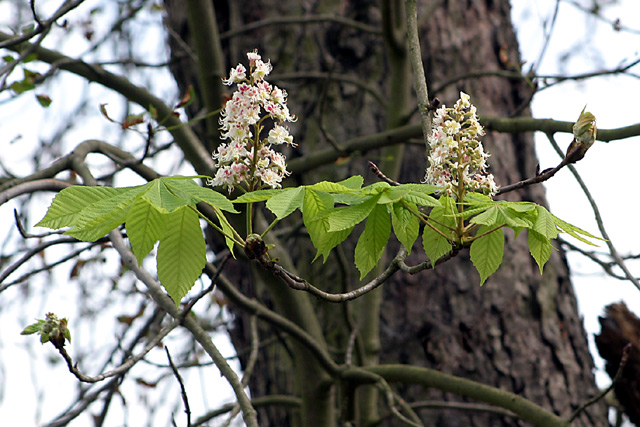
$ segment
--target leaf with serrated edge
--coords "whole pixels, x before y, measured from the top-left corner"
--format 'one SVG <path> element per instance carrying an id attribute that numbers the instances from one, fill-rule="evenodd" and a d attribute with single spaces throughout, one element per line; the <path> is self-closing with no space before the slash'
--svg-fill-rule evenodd
<path id="1" fill-rule="evenodd" d="M 426 224 L 423 229 L 422 240 L 424 250 L 429 259 L 434 263 L 441 257 L 451 251 L 452 247 L 451 242 Z M 450 230 L 439 224 L 443 224 L 451 227 L 455 227 L 455 218 L 448 213 L 453 209 L 453 202 L 449 197 L 443 196 L 440 200 L 444 207 L 434 207 L 428 217 L 434 220 L 430 222 L 432 224 L 446 236 L 450 235 Z"/>
<path id="2" fill-rule="evenodd" d="M 235 244 L 234 240 L 228 236 L 233 236 L 234 232 L 232 227 L 225 216 L 220 211 L 216 209 L 215 212 L 218 219 L 220 223 L 222 230 L 226 233 L 224 236 L 226 244 L 230 251 L 232 256 L 235 258 L 234 249 Z"/>
<path id="3" fill-rule="evenodd" d="M 392 218 L 393 229 L 396 236 L 406 249 L 409 254 L 419 234 L 419 219 L 408 209 L 400 203 L 393 203 Z M 415 204 L 407 203 L 412 210 L 417 211 L 417 207 Z"/>
<path id="4" fill-rule="evenodd" d="M 354 227 L 334 232 L 326 232 L 316 233 L 313 242 L 317 250 L 316 254 L 312 262 L 322 255 L 324 264 L 327 261 L 330 251 L 345 240 L 350 235 Z"/>
<path id="5" fill-rule="evenodd" d="M 206 247 L 197 214 L 188 207 L 182 207 L 168 215 L 167 231 L 160 241 L 157 257 L 158 277 L 161 283 L 177 305 L 192 287 L 197 279 L 201 274 L 206 262 Z"/>
<path id="6" fill-rule="evenodd" d="M 496 204 L 488 209 L 484 212 L 472 218 L 471 218 L 470 222 L 473 223 L 490 226 L 496 226 L 501 224 L 497 224 L 501 216 L 499 206 Z"/>
<path id="7" fill-rule="evenodd" d="M 577 239 L 583 242 L 593 246 L 599 246 L 580 236 L 581 234 L 587 237 L 603 241 L 607 240 L 593 235 L 583 230 L 578 227 L 568 223 L 553 215 L 552 216 L 555 223 L 564 231 L 568 234 Z"/>
<path id="8" fill-rule="evenodd" d="M 352 193 L 356 190 L 347 186 L 337 183 L 326 181 L 322 181 L 312 185 L 306 186 L 315 191 L 325 192 L 330 193 Z M 353 183 L 351 182 L 348 184 L 353 185 Z"/>
<path id="9" fill-rule="evenodd" d="M 391 226 L 389 214 L 385 205 L 377 205 L 370 213 L 366 221 L 365 229 L 359 239 L 355 249 L 355 262 L 356 266 L 361 273 L 360 278 L 361 279 L 376 266 L 382 254 L 390 236 Z"/>
<path id="10" fill-rule="evenodd" d="M 81 211 L 76 221 L 77 225 L 64 233 L 84 241 L 94 241 L 102 237 L 110 231 L 124 223 L 131 207 L 134 203 L 148 187 L 146 186 L 130 187 L 126 191 L 112 197 L 88 206 Z"/>
<path id="11" fill-rule="evenodd" d="M 408 194 L 410 190 L 401 186 L 395 186 L 384 190 L 379 199 L 377 204 L 383 204 L 394 203 L 400 201 L 404 196 Z"/>
<path id="12" fill-rule="evenodd" d="M 284 191 L 287 191 L 287 189 L 264 189 L 246 193 L 233 200 L 233 203 L 252 203 L 259 202 L 267 200 Z"/>
<path id="13" fill-rule="evenodd" d="M 303 221 L 307 227 L 309 227 L 309 223 L 318 219 L 321 213 L 327 212 L 334 206 L 333 197 L 327 193 L 315 191 L 307 187 L 304 194 L 302 211 L 303 213 Z M 323 231 L 328 230 L 328 221 L 325 216 L 322 219 Z"/>
<path id="14" fill-rule="evenodd" d="M 508 208 L 518 212 L 530 212 L 535 210 L 537 206 L 535 203 L 529 202 L 503 202 L 505 206 L 509 207 Z"/>
<path id="15" fill-rule="evenodd" d="M 426 194 L 420 193 L 416 191 L 411 191 L 404 196 L 403 200 L 422 206 L 430 206 L 434 207 L 441 206 L 441 204 L 438 200 L 433 197 Z"/>
<path id="16" fill-rule="evenodd" d="M 537 218 L 533 230 L 539 233 L 543 236 L 547 238 L 553 239 L 557 237 L 558 231 L 552 215 L 542 206 L 536 206 Z"/>
<path id="17" fill-rule="evenodd" d="M 86 208 L 94 204 L 127 192 L 129 188 L 94 187 L 73 186 L 64 189 L 54 198 L 45 216 L 36 226 L 46 227 L 56 229 L 68 226 L 76 226 L 80 217 L 80 213 Z"/>
<path id="18" fill-rule="evenodd" d="M 165 234 L 167 223 L 167 215 L 161 212 L 144 198 L 139 198 L 133 204 L 126 218 L 125 225 L 132 248 L 140 266 L 144 258 L 153 248 L 155 244 Z"/>
<path id="19" fill-rule="evenodd" d="M 529 251 L 539 267 L 540 272 L 542 275 L 544 266 L 549 259 L 551 254 L 552 247 L 550 239 L 537 232 L 533 230 L 528 230 L 528 239 Z"/>
<path id="20" fill-rule="evenodd" d="M 342 185 L 351 189 L 358 190 L 363 186 L 364 180 L 362 176 L 358 175 L 355 175 L 343 180 L 336 183 Z"/>
<path id="21" fill-rule="evenodd" d="M 442 190 L 444 188 L 427 184 L 407 183 L 409 184 L 402 184 L 403 187 L 408 188 L 412 191 L 418 192 L 424 194 L 432 194 Z"/>
<path id="22" fill-rule="evenodd" d="M 232 213 L 239 213 L 233 206 L 232 202 L 227 199 L 224 195 L 208 187 L 203 187 L 188 177 L 178 177 L 160 178 L 167 187 L 168 188 L 174 190 L 177 196 L 184 197 L 181 193 L 183 193 L 196 202 L 203 202 L 220 209 Z"/>
<path id="23" fill-rule="evenodd" d="M 477 239 L 472 242 L 470 249 L 470 258 L 480 275 L 481 279 L 481 285 L 483 285 L 487 278 L 497 270 L 502 262 L 504 251 L 504 237 L 502 229 L 497 230 Z M 478 231 L 478 235 L 484 233 L 491 229 L 486 226 L 481 226 Z"/>
<path id="24" fill-rule="evenodd" d="M 266 207 L 280 220 L 289 215 L 297 209 L 302 207 L 305 191 L 304 187 L 290 188 L 289 191 L 284 191 L 269 199 L 266 203 Z"/>
<path id="25" fill-rule="evenodd" d="M 514 210 L 509 207 L 502 206 L 501 211 L 502 215 L 502 219 L 504 219 L 507 226 L 513 229 L 516 228 L 532 228 L 534 223 L 533 222 L 534 218 L 530 211 L 520 211 Z"/>
<path id="26" fill-rule="evenodd" d="M 354 227 L 332 233 L 328 231 L 328 221 L 326 217 L 318 216 L 323 212 L 329 211 L 333 206 L 333 199 L 331 195 L 327 193 L 314 191 L 308 187 L 305 190 L 303 205 L 303 221 L 312 242 L 317 251 L 314 261 L 322 254 L 325 263 L 329 252 L 336 246 L 346 239 Z"/>
<path id="27" fill-rule="evenodd" d="M 376 205 L 380 195 L 376 195 L 367 197 L 364 202 L 356 205 L 342 207 L 335 209 L 328 214 L 327 218 L 329 222 L 329 227 L 328 231 L 338 231 L 353 227 L 365 219 Z"/>

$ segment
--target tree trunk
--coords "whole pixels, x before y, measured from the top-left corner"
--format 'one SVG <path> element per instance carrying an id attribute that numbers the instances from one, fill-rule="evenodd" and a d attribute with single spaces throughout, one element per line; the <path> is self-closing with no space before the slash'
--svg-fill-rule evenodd
<path id="1" fill-rule="evenodd" d="M 413 276 L 398 272 L 383 286 L 380 310 L 380 343 L 371 335 L 371 347 L 362 354 L 356 350 L 354 363 L 361 363 L 365 355 L 382 363 L 405 363 L 437 369 L 517 393 L 565 417 L 597 392 L 592 373 L 593 367 L 563 253 L 555 251 L 542 276 L 527 249 L 526 236 L 509 236 L 502 267 L 481 287 L 466 250 L 447 263 Z M 291 111 L 300 117 L 291 130 L 300 146 L 288 158 L 306 155 L 327 146 L 325 131 L 339 145 L 350 138 L 382 131 L 388 126 L 390 111 L 378 101 L 393 105 L 394 94 L 389 79 L 397 69 L 389 60 L 391 47 L 377 34 L 334 22 L 267 26 L 221 40 L 228 62 L 224 68 L 246 61 L 245 52 L 257 49 L 276 66 L 272 80 L 289 92 Z M 419 2 L 422 50 L 430 94 L 452 106 L 461 90 L 468 92 L 481 115 L 529 115 L 527 104 L 532 90 L 522 81 L 497 77 L 463 78 L 469 72 L 514 69 L 519 66 L 518 45 L 511 25 L 509 2 L 502 0 L 424 2 Z M 243 2 L 215 2 L 218 24 L 222 33 L 258 20 L 331 13 L 381 28 L 388 17 L 375 2 L 252 0 Z M 259 332 L 263 346 L 250 386 L 253 397 L 275 394 L 300 394 L 301 379 L 293 369 L 300 362 L 289 338 L 263 324 Z M 346 242 L 325 265 L 310 262 L 315 253 L 303 236 L 294 233 L 287 244 L 301 275 L 327 291 L 338 292 L 356 288 L 358 274 L 352 266 L 353 243 Z M 531 135 L 512 135 L 490 132 L 484 139 L 497 183 L 508 184 L 534 175 L 537 163 Z M 327 344 L 337 362 L 343 363 L 350 333 L 356 325 L 377 311 L 359 301 L 337 305 L 312 300 Z M 478 412 L 426 408 L 418 413 L 426 425 L 467 426 L 521 425 L 514 419 Z M 358 172 L 370 183 L 377 179 L 366 171 L 366 158 L 384 164 L 384 154 L 367 153 L 365 158 L 356 157 L 293 177 L 297 182 L 306 184 L 321 179 L 337 180 Z M 224 271 L 243 292 L 277 309 L 269 288 L 261 286 L 254 269 L 239 261 Z M 399 181 L 420 182 L 427 162 L 423 146 L 405 147 Z M 302 420 L 289 408 L 259 409 L 261 426 L 312 425 L 311 420 Z M 177 43 L 172 43 L 173 57 L 185 58 L 174 74 L 181 88 L 197 81 L 192 60 Z M 231 336 L 244 362 L 249 341 L 248 315 L 234 311 L 235 321 Z M 458 400 L 450 394 L 408 386 L 398 386 L 406 401 Z M 183 2 L 167 1 L 168 25 L 190 45 L 188 28 L 180 14 Z M 580 416 L 576 425 L 606 425 L 606 408 L 597 403 Z M 545 204 L 544 189 L 538 185 L 507 196 L 511 200 L 527 200 Z M 371 415 L 359 413 L 363 420 L 374 420 L 387 409 L 382 402 Z M 348 405 L 340 408 L 344 420 L 357 410 Z M 354 79 L 358 84 L 333 80 L 344 76 Z M 425 257 L 419 249 L 412 256 L 414 262 Z M 278 76 L 294 72 L 299 75 L 278 81 Z M 375 97 L 366 88 L 373 88 L 383 96 Z M 458 76 L 456 83 L 440 86 Z"/>

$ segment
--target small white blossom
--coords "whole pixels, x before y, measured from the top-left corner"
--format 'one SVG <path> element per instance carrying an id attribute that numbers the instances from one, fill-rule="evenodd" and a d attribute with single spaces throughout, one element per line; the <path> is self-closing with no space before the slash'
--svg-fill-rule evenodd
<path id="1" fill-rule="evenodd" d="M 231 69 L 229 78 L 222 80 L 223 84 L 230 86 L 235 83 L 238 83 L 246 79 L 246 68 L 242 64 L 238 64 L 236 67 Z"/>

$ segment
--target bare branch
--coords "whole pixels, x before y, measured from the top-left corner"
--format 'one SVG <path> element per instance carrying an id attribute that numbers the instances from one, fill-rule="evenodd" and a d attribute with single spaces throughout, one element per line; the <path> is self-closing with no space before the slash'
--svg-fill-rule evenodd
<path id="1" fill-rule="evenodd" d="M 236 29 L 229 31 L 220 34 L 220 39 L 225 39 L 259 29 L 267 26 L 294 25 L 320 23 L 335 23 L 350 27 L 366 33 L 379 35 L 381 33 L 379 28 L 340 16 L 324 14 L 320 15 L 287 17 L 268 19 L 257 21 Z"/>
<path id="2" fill-rule="evenodd" d="M 337 375 L 339 368 L 323 347 L 307 332 L 291 321 L 269 309 L 265 306 L 257 301 L 249 298 L 242 294 L 224 275 L 220 275 L 218 282 L 218 287 L 225 295 L 230 300 L 244 310 L 255 315 L 282 330 L 288 333 L 311 351 L 325 369 L 332 375 Z M 206 263 L 204 273 L 211 277 L 216 274 L 216 269 L 212 264 Z"/>
<path id="3" fill-rule="evenodd" d="M 640 290 L 640 281 L 632 275 L 623 259 L 619 254 L 605 229 L 603 220 L 598 207 L 588 188 L 573 165 L 569 165 L 569 169 L 578 183 L 588 200 L 594 213 L 594 214 L 598 228 L 607 246 L 614 261 L 621 269 L 624 273 L 627 279 L 632 282 L 637 289 Z M 563 155 L 561 150 L 554 138 L 552 134 L 546 134 L 556 152 L 561 156 Z"/>
<path id="4" fill-rule="evenodd" d="M 429 145 L 427 139 L 431 133 L 431 120 L 429 108 L 430 104 L 424 69 L 422 62 L 422 52 L 420 45 L 418 30 L 417 13 L 417 2 L 414 0 L 407 0 L 405 3 L 407 38 L 409 49 L 409 58 L 413 69 L 414 83 L 417 97 L 418 111 L 420 116 L 422 133 L 426 148 L 429 149 Z"/>
<path id="5" fill-rule="evenodd" d="M 230 384 L 242 408 L 244 422 L 251 427 L 258 427 L 255 409 L 253 408 L 240 380 L 212 341 L 210 336 L 202 328 L 192 316 L 187 316 L 183 322 L 183 326 L 187 328 L 198 342 L 214 361 L 222 374 Z M 110 237 L 123 261 L 147 287 L 153 300 L 175 319 L 180 319 L 180 312 L 168 295 L 164 292 L 159 283 L 145 270 L 138 266 L 136 257 L 127 246 L 120 235 L 112 231 Z"/>
<path id="6" fill-rule="evenodd" d="M 174 364 L 167 346 L 164 347 L 166 353 L 169 364 L 174 375 L 178 381 L 181 390 L 181 394 L 187 418 L 187 426 L 191 426 L 191 412 L 190 408 L 187 394 L 185 386 L 182 378 L 178 370 Z"/>
<path id="7" fill-rule="evenodd" d="M 378 276 L 366 284 L 352 291 L 342 293 L 334 294 L 323 291 L 314 286 L 304 279 L 299 277 L 288 271 L 283 267 L 274 263 L 271 269 L 275 275 L 279 277 L 288 285 L 293 289 L 305 291 L 328 302 L 338 303 L 355 299 L 374 290 L 381 285 L 396 272 L 400 269 L 399 264 L 406 256 L 406 250 L 402 247 L 386 269 Z"/>
<path id="8" fill-rule="evenodd" d="M 179 321 L 174 321 L 159 332 L 156 336 L 149 340 L 142 352 L 128 359 L 122 364 L 113 370 L 94 376 L 89 376 L 82 373 L 73 362 L 72 358 L 63 347 L 58 350 L 65 360 L 70 371 L 79 381 L 87 383 L 95 383 L 111 377 L 121 376 L 129 370 L 150 351 L 156 347 L 161 341 L 166 336 L 179 325 Z"/>
<path id="9" fill-rule="evenodd" d="M 571 422 L 583 411 L 588 407 L 592 405 L 605 397 L 610 391 L 614 389 L 615 385 L 621 380 L 624 369 L 628 360 L 629 353 L 632 347 L 631 343 L 627 343 L 623 349 L 621 358 L 619 366 L 610 386 L 594 397 L 586 402 L 573 412 L 568 421 Z"/>

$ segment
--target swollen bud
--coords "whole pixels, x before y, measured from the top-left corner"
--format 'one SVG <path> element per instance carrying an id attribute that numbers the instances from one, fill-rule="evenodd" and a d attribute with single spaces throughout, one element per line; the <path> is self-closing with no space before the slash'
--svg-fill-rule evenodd
<path id="1" fill-rule="evenodd" d="M 567 164 L 574 163 L 582 159 L 588 149 L 592 146 L 596 139 L 597 131 L 595 116 L 591 113 L 586 111 L 586 105 L 582 111 L 578 119 L 573 126 L 574 139 L 568 148 L 566 153 L 564 162 Z"/>

